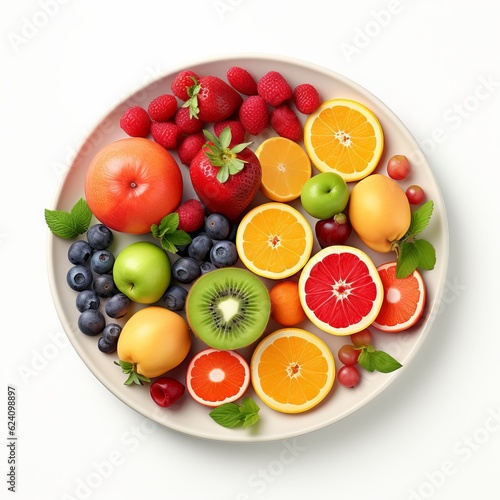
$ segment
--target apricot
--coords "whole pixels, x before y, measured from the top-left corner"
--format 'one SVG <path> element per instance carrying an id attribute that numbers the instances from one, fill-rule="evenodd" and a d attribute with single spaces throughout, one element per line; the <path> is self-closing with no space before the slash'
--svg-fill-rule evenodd
<path id="1" fill-rule="evenodd" d="M 387 176 L 380 174 L 372 174 L 359 181 L 351 191 L 349 206 L 349 218 L 353 229 L 367 247 L 377 252 L 386 253 L 391 251 L 393 243 L 401 239 L 408 230 L 411 220 L 411 208 L 406 194 L 398 184 Z"/>

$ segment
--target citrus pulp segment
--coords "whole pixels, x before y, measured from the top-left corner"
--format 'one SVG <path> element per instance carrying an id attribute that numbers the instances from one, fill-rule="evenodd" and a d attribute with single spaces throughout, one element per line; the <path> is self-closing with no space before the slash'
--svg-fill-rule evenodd
<path id="1" fill-rule="evenodd" d="M 414 325 L 421 317 L 425 308 L 426 298 L 426 289 L 424 281 L 421 274 L 416 270 L 406 278 L 396 278 L 396 271 L 397 262 L 390 262 L 381 265 L 377 268 L 382 281 L 384 292 L 384 299 L 379 313 L 373 323 L 373 326 L 380 330 L 387 332 L 399 332 L 407 329 Z"/>
<path id="2" fill-rule="evenodd" d="M 226 351 L 208 348 L 195 355 L 188 366 L 186 377 L 186 387 L 191 396 L 199 403 L 213 407 L 239 399 L 246 391 L 250 382 L 250 370 L 247 362 L 239 353 L 232 351 Z"/>
<path id="3" fill-rule="evenodd" d="M 236 244 L 239 256 L 243 264 L 251 271 L 257 275 L 271 279 L 281 279 L 291 276 L 300 270 L 309 259 L 313 244 L 313 232 L 307 220 L 298 210 L 287 204 L 278 202 L 269 202 L 256 207 L 246 214 L 239 224 L 236 237 Z"/>
<path id="4" fill-rule="evenodd" d="M 382 154 L 384 146 L 384 134 L 380 122 L 371 110 L 359 102 L 347 99 L 333 99 L 324 102 L 316 111 L 307 118 L 304 127 L 304 144 L 308 154 L 316 168 L 321 171 L 334 171 L 343 177 L 346 182 L 357 181 L 369 175 L 376 167 Z"/>
<path id="5" fill-rule="evenodd" d="M 305 330 L 297 328 L 284 328 L 271 333 L 260 342 L 255 349 L 250 362 L 251 378 L 253 387 L 256 393 L 265 404 L 274 410 L 286 413 L 298 413 L 306 411 L 319 404 L 329 394 L 335 379 L 335 363 L 331 351 L 325 342 L 315 335 Z"/>
<path id="6" fill-rule="evenodd" d="M 314 255 L 304 267 L 299 278 L 299 293 L 301 302 L 305 312 L 312 323 L 325 332 L 340 336 L 353 334 L 366 328 L 374 321 L 381 307 L 383 299 L 383 286 L 378 272 L 374 263 L 366 253 L 352 246 L 335 245 L 324 248 Z"/>
<path id="7" fill-rule="evenodd" d="M 311 177 L 312 172 L 310 159 L 304 149 L 297 143 L 284 137 L 272 137 L 262 142 L 255 152 L 260 162 L 262 170 L 261 190 L 265 196 L 274 201 L 287 202 L 299 198 L 302 187 L 307 180 Z"/>

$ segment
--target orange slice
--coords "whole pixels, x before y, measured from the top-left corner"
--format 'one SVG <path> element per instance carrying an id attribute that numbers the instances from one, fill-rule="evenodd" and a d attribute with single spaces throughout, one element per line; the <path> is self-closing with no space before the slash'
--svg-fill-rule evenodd
<path id="1" fill-rule="evenodd" d="M 343 177 L 346 182 L 359 180 L 370 174 L 376 167 L 382 154 L 384 146 L 384 134 L 379 121 L 372 111 L 362 104 L 356 101 L 345 99 L 333 99 L 324 102 L 315 112 L 308 117 L 304 126 L 304 144 L 308 154 L 316 168 L 321 171 L 334 171 Z"/>
<path id="2" fill-rule="evenodd" d="M 298 210 L 287 204 L 276 202 L 269 202 L 256 207 L 246 214 L 242 219 L 238 227 L 236 238 L 237 250 L 241 261 L 248 269 L 257 275 L 271 279 L 281 279 L 291 276 L 300 270 L 307 262 L 311 254 L 313 243 L 313 232 L 307 220 Z"/>
<path id="3" fill-rule="evenodd" d="M 304 149 L 297 143 L 289 139 L 282 137 L 273 137 L 262 142 L 255 152 L 260 162 L 262 170 L 261 191 L 269 199 L 274 201 L 287 202 L 298 198 L 305 183 L 311 176 L 312 172 L 310 159 Z"/>
<path id="4" fill-rule="evenodd" d="M 305 330 L 297 328 L 285 328 L 273 332 L 260 342 L 255 349 L 250 364 L 252 384 L 256 393 L 265 404 L 275 410 L 285 413 L 298 413 L 306 411 L 317 405 L 325 398 L 332 388 L 335 377 L 335 364 L 333 356 L 327 344 L 317 336 Z"/>
<path id="5" fill-rule="evenodd" d="M 305 312 L 311 322 L 324 331 L 328 333 L 341 336 L 350 335 L 366 328 L 373 322 L 380 310 L 383 299 L 383 286 L 376 266 L 367 254 L 354 247 L 337 245 L 324 248 L 314 255 L 305 266 L 299 278 L 299 296 Z"/>
<path id="6" fill-rule="evenodd" d="M 186 387 L 190 395 L 198 402 L 206 406 L 213 407 L 239 399 L 246 391 L 250 383 L 250 371 L 248 363 L 241 355 L 234 351 L 227 351 L 208 348 L 195 355 L 189 364 L 186 376 Z"/>
<path id="7" fill-rule="evenodd" d="M 426 289 L 424 281 L 420 273 L 416 270 L 406 278 L 396 278 L 396 262 L 390 262 L 382 265 L 377 268 L 384 288 L 384 299 L 382 306 L 378 315 L 373 323 L 373 326 L 385 332 L 397 332 L 405 330 L 414 325 L 421 317 L 424 310 L 426 299 Z"/>

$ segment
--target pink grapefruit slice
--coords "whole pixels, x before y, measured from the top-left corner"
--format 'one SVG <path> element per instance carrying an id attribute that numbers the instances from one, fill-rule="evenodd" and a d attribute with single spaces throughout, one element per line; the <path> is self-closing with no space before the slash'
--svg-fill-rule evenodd
<path id="1" fill-rule="evenodd" d="M 299 296 L 305 312 L 312 323 L 322 330 L 328 333 L 341 336 L 350 335 L 368 327 L 378 315 L 383 299 L 383 287 L 377 268 L 369 256 L 361 250 L 354 247 L 342 245 L 335 245 L 324 248 L 314 255 L 305 266 L 301 273 L 299 280 Z"/>
<path id="2" fill-rule="evenodd" d="M 206 406 L 214 407 L 237 400 L 246 392 L 250 382 L 250 370 L 248 362 L 239 354 L 233 351 L 208 348 L 196 354 L 189 363 L 186 376 L 186 388 L 194 400 Z"/>
<path id="3" fill-rule="evenodd" d="M 384 292 L 384 299 L 379 313 L 373 323 L 373 326 L 380 330 L 387 332 L 399 332 L 407 329 L 416 324 L 421 317 L 423 313 L 426 301 L 426 289 L 424 281 L 421 274 L 416 270 L 406 278 L 396 278 L 396 262 L 390 262 L 381 265 L 377 268 L 382 281 Z"/>

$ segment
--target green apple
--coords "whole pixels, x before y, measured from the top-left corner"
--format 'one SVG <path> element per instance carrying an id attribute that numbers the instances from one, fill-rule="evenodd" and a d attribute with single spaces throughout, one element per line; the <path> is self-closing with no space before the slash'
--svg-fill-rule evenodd
<path id="1" fill-rule="evenodd" d="M 345 209 L 349 199 L 349 190 L 347 185 L 343 178 L 338 174 L 334 172 L 323 172 L 311 177 L 304 185 L 301 191 L 300 199 L 303 207 L 309 215 L 318 219 L 328 219 Z"/>
<path id="2" fill-rule="evenodd" d="M 151 304 L 159 300 L 163 295 L 170 283 L 171 279 L 171 266 L 169 258 L 165 251 L 154 243 L 141 241 L 130 244 L 121 251 L 116 258 L 113 269 L 113 275 L 115 283 L 118 289 L 133 301 L 143 304 Z"/>

